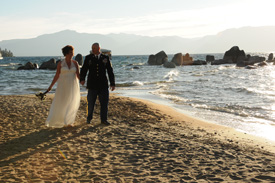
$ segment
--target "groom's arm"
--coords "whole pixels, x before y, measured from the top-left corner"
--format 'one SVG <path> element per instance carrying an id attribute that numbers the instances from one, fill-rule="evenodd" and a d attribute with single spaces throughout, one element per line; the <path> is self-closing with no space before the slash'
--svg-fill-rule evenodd
<path id="1" fill-rule="evenodd" d="M 80 82 L 83 86 L 85 84 L 85 80 L 86 76 L 89 66 L 89 56 L 86 56 L 84 62 L 84 63 L 81 69 L 80 74 Z"/>
<path id="2" fill-rule="evenodd" d="M 110 57 L 107 57 L 107 61 L 106 66 L 109 79 L 110 85 L 112 91 L 115 90 L 115 78 L 111 62 L 109 58 Z"/>

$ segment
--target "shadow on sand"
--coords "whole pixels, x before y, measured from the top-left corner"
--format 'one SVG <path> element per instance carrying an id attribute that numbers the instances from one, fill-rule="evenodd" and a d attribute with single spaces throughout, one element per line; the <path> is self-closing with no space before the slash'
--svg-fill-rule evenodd
<path id="1" fill-rule="evenodd" d="M 13 139 L 1 144 L 0 145 L 1 152 L 0 153 L 0 166 L 5 166 L 9 164 L 28 157 L 33 154 L 38 153 L 36 152 L 42 151 L 63 143 L 69 140 L 80 136 L 85 135 L 90 132 L 96 132 L 97 128 L 103 125 L 98 124 L 93 126 L 81 125 L 76 126 L 72 127 L 56 128 L 48 128 L 40 130 L 18 138 Z"/>

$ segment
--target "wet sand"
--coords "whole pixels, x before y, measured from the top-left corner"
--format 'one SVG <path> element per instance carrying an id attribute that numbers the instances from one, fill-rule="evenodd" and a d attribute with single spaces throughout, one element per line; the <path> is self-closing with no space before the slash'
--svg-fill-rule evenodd
<path id="1" fill-rule="evenodd" d="M 109 121 L 113 125 L 105 126 L 100 124 L 99 113 L 99 107 L 97 103 L 93 122 L 89 125 L 85 124 L 86 120 L 86 109 L 87 105 L 85 97 L 81 99 L 81 104 L 74 127 L 56 128 L 49 128 L 45 126 L 45 122 L 53 96 L 48 96 L 44 102 L 31 95 L 23 96 L 0 96 L 0 150 L 0 182 L 140 182 L 275 182 L 275 143 L 239 132 L 232 129 L 209 123 L 184 115 L 168 107 L 141 100 L 111 95 L 109 107 Z"/>

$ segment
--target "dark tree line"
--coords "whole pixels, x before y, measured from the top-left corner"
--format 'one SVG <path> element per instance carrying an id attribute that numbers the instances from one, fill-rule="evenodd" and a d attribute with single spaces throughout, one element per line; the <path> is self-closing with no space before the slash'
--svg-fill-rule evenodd
<path id="1" fill-rule="evenodd" d="M 6 50 L 2 50 L 0 47 L 0 52 L 3 58 L 4 57 L 13 57 L 13 53 L 9 50 L 5 49 Z"/>

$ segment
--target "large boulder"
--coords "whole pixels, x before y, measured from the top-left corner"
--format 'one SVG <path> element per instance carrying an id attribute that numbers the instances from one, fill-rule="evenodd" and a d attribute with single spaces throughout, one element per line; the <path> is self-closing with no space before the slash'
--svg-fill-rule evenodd
<path id="1" fill-rule="evenodd" d="M 247 55 L 246 60 L 239 60 L 236 65 L 238 67 L 244 67 L 248 65 L 253 65 L 257 63 L 261 63 L 261 62 L 265 61 L 265 57 L 255 56 L 253 56 Z"/>
<path id="2" fill-rule="evenodd" d="M 83 56 L 81 54 L 77 54 L 75 57 L 75 59 L 78 63 L 78 64 L 82 66 L 83 64 Z"/>
<path id="3" fill-rule="evenodd" d="M 225 52 L 223 59 L 213 60 L 211 61 L 211 65 L 217 65 L 226 64 L 230 64 L 237 63 L 237 66 L 244 67 L 246 65 L 245 62 L 247 59 L 247 58 L 244 51 L 239 49 L 239 47 L 238 46 L 234 46 L 229 50 Z M 210 59 L 210 57 L 206 58 L 209 59 Z M 211 59 L 213 59 L 212 57 Z"/>
<path id="4" fill-rule="evenodd" d="M 169 62 L 167 61 L 165 62 L 164 62 L 163 66 L 167 68 L 175 68 L 176 66 L 177 65 L 173 62 Z"/>
<path id="5" fill-rule="evenodd" d="M 249 62 L 254 63 L 252 64 L 259 63 L 265 61 L 265 57 L 257 56 L 250 56 L 248 60 Z"/>
<path id="6" fill-rule="evenodd" d="M 193 59 L 194 58 L 190 57 L 189 53 L 186 53 L 183 57 L 183 64 L 181 65 L 193 65 Z"/>
<path id="7" fill-rule="evenodd" d="M 275 59 L 273 53 L 270 53 L 268 57 L 267 62 L 273 62 L 274 64 Z"/>
<path id="8" fill-rule="evenodd" d="M 268 57 L 268 61 L 270 61 L 274 59 L 273 53 L 270 53 Z"/>
<path id="9" fill-rule="evenodd" d="M 183 57 L 182 53 L 178 53 L 174 55 L 171 62 L 173 62 L 176 66 L 180 66 L 183 65 Z"/>
<path id="10" fill-rule="evenodd" d="M 206 62 L 211 62 L 215 60 L 215 57 L 212 55 L 206 55 Z"/>
<path id="11" fill-rule="evenodd" d="M 192 65 L 206 65 L 208 63 L 206 61 L 202 60 L 195 60 L 195 62 L 194 60 Z"/>
<path id="12" fill-rule="evenodd" d="M 36 64 L 31 63 L 33 62 L 27 62 L 24 66 L 20 66 L 17 70 L 34 70 L 38 68 L 38 65 Z"/>
<path id="13" fill-rule="evenodd" d="M 152 54 L 153 55 L 149 55 L 148 62 L 149 65 L 157 65 L 156 62 L 157 64 L 156 60 L 156 56 Z"/>
<path id="14" fill-rule="evenodd" d="M 161 51 L 155 55 L 150 55 L 148 59 L 148 64 L 151 65 L 160 65 L 164 64 L 164 62 L 168 61 L 168 59 L 167 54 L 163 51 Z"/>
<path id="15" fill-rule="evenodd" d="M 246 56 L 244 51 L 239 49 L 239 47 L 237 46 L 232 47 L 230 50 L 229 50 L 225 52 L 223 59 L 224 60 L 228 63 L 235 63 L 246 60 Z"/>
<path id="16" fill-rule="evenodd" d="M 43 62 L 39 68 L 39 69 L 43 69 L 56 70 L 57 66 L 56 60 L 53 58 L 48 61 L 46 62 Z"/>

